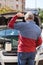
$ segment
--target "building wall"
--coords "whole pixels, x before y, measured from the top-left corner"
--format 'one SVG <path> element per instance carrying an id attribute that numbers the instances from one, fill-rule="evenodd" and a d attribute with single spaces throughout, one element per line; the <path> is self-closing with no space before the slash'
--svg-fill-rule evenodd
<path id="1" fill-rule="evenodd" d="M 24 11 L 25 7 L 25 0 L 0 0 L 0 7 L 7 6 L 11 8 L 12 9 L 19 11 Z"/>

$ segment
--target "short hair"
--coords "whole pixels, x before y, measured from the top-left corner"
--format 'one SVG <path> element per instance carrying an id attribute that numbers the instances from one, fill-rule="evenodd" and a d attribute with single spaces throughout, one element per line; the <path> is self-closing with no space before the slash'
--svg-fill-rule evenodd
<path id="1" fill-rule="evenodd" d="M 29 11 L 29 13 L 28 11 L 25 15 L 25 20 L 32 19 L 34 20 L 34 16 L 33 13 Z"/>

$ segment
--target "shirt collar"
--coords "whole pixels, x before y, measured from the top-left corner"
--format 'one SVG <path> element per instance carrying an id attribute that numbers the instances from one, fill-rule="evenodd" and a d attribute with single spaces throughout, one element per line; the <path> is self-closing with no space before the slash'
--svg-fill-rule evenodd
<path id="1" fill-rule="evenodd" d="M 34 23 L 36 23 L 32 20 L 28 20 L 30 21 L 26 20 L 27 23 L 31 22 Z"/>

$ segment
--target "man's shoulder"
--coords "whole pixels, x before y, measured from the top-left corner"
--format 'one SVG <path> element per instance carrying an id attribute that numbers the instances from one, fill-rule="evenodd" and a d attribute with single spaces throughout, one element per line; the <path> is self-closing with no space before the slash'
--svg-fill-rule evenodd
<path id="1" fill-rule="evenodd" d="M 40 32 L 41 30 L 41 29 L 37 24 L 36 27 Z"/>

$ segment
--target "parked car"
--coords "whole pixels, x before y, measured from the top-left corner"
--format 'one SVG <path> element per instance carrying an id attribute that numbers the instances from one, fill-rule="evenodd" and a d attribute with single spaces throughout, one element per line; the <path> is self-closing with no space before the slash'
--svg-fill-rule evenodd
<path id="1" fill-rule="evenodd" d="M 37 48 L 37 51 L 35 59 L 35 65 L 43 65 L 43 28 L 42 30 L 41 36 L 42 38 L 42 45 Z"/>
<path id="2" fill-rule="evenodd" d="M 12 60 L 13 63 L 14 63 L 15 65 L 17 65 L 17 45 L 19 44 L 17 42 L 18 41 L 18 31 L 16 30 L 15 31 L 13 29 L 0 30 L 0 37 L 3 37 L 4 38 L 4 41 L 3 41 L 4 43 L 9 41 L 5 41 L 5 38 L 10 39 L 11 40 L 11 44 L 12 44 L 12 50 L 11 53 L 9 54 L 9 52 L 2 52 L 2 55 L 4 55 L 2 56 L 3 57 L 2 60 L 5 62 L 8 63 L 9 60 L 9 63 L 11 64 L 10 62 L 11 62 L 10 60 Z M 42 48 L 41 46 L 37 49 L 36 57 L 35 57 L 36 65 L 38 62 L 37 61 L 39 59 L 37 56 L 39 56 L 39 53 Z M 23 20 L 21 20 L 21 18 L 18 20 L 19 22 L 24 21 L 25 22 L 24 18 L 22 18 Z M 38 24 L 36 23 L 38 26 L 41 26 L 41 24 L 39 24 L 39 20 L 40 18 L 38 20 Z M 11 18 L 9 18 L 7 19 L 8 23 Z M 9 57 L 12 57 L 13 56 L 13 58 L 9 59 Z M 16 54 L 13 56 L 13 54 Z M 40 23 L 41 23 L 41 20 Z M 13 53 L 13 54 L 10 54 Z M 36 22 L 36 20 L 35 21 Z M 4 45 L 4 46 L 6 46 Z M 35 15 L 36 16 L 36 15 Z M 38 16 L 37 17 L 38 17 Z M 12 55 L 12 56 L 11 56 Z M 37 59 L 38 58 L 38 59 Z M 7 60 L 7 61 L 6 61 Z"/>

